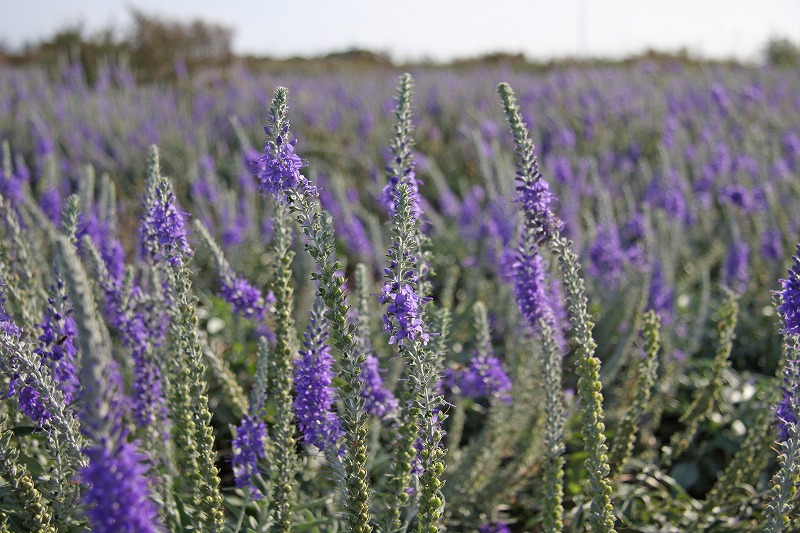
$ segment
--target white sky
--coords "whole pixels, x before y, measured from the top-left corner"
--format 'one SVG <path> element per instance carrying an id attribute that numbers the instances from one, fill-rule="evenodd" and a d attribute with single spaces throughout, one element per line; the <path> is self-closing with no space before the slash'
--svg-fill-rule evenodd
<path id="1" fill-rule="evenodd" d="M 81 22 L 89 33 L 111 25 L 122 30 L 130 23 L 129 5 L 145 12 L 188 21 L 197 18 L 228 25 L 235 29 L 234 49 L 238 52 L 277 56 L 312 55 L 358 47 L 389 53 L 394 59 L 448 59 L 498 51 L 521 52 L 533 59 L 572 56 L 614 57 L 640 52 L 648 47 L 671 52 L 684 47 L 697 56 L 724 59 L 757 60 L 766 41 L 773 36 L 789 37 L 793 42 L 800 42 L 800 0 L 397 0 L 0 0 L 0 41 L 15 47 L 44 38 L 66 25 Z"/>

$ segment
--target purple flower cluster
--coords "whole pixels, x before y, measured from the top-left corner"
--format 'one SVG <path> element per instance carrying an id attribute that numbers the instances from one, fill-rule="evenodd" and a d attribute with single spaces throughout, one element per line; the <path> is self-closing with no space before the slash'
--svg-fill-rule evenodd
<path id="1" fill-rule="evenodd" d="M 793 266 L 788 272 L 788 279 L 780 279 L 781 287 L 780 294 L 781 302 L 779 309 L 783 319 L 783 330 L 786 335 L 800 335 L 800 244 L 798 244 L 796 255 L 793 256 Z"/>
<path id="2" fill-rule="evenodd" d="M 791 390 L 786 387 L 782 387 L 783 394 L 781 400 L 775 408 L 777 421 L 778 439 L 781 443 L 785 441 L 789 438 L 789 424 L 797 425 L 798 421 L 793 406 L 793 396 Z"/>
<path id="3" fill-rule="evenodd" d="M 541 244 L 549 240 L 553 232 L 562 230 L 563 222 L 550 210 L 550 204 L 556 200 L 556 196 L 550 191 L 549 184 L 543 178 L 539 170 L 538 162 L 534 156 L 530 170 L 531 179 L 526 179 L 522 168 L 517 164 L 518 171 L 516 188 L 517 194 L 517 201 L 521 203 L 525 214 L 535 225 L 537 237 L 537 244 Z"/>
<path id="4" fill-rule="evenodd" d="M 39 393 L 32 387 L 30 382 L 23 382 L 18 374 L 14 373 L 10 377 L 7 394 L 9 399 L 17 395 L 20 410 L 33 421 L 40 425 L 47 421 L 51 416 L 39 399 Z M 21 331 L 14 321 L 5 311 L 6 298 L 0 293 L 0 331 L 9 336 L 15 338 L 20 338 Z"/>
<path id="5" fill-rule="evenodd" d="M 143 219 L 142 229 L 142 255 L 156 261 L 166 259 L 171 265 L 176 266 L 192 255 L 187 239 L 185 224 L 185 214 L 178 209 L 173 191 L 162 183 L 156 186 L 156 197 L 150 200 L 147 212 Z"/>
<path id="6" fill-rule="evenodd" d="M 469 367 L 464 370 L 449 373 L 450 385 L 458 387 L 464 397 L 476 399 L 481 398 L 497 398 L 510 405 L 511 399 L 509 394 L 512 384 L 500 361 L 494 356 L 477 355 L 471 358 Z"/>
<path id="7" fill-rule="evenodd" d="M 77 352 L 76 343 L 77 329 L 72 315 L 73 311 L 64 290 L 63 282 L 59 277 L 56 286 L 51 286 L 51 292 L 41 325 L 42 334 L 38 337 L 39 345 L 35 351 L 51 369 L 55 380 L 65 396 L 67 403 L 71 403 L 76 398 L 79 388 L 75 359 Z"/>
<path id="8" fill-rule="evenodd" d="M 369 415 L 380 417 L 382 419 L 389 414 L 395 412 L 398 407 L 398 400 L 389 389 L 385 388 L 380 374 L 379 359 L 372 354 L 368 354 L 362 367 L 362 372 L 360 377 L 362 384 L 361 396 L 365 399 L 365 409 Z"/>
<path id="9" fill-rule="evenodd" d="M 648 309 L 652 310 L 658 314 L 665 325 L 671 323 L 674 304 L 674 291 L 665 278 L 661 261 L 655 260 L 652 267 L 648 298 Z"/>
<path id="10" fill-rule="evenodd" d="M 297 141 L 296 139 L 289 142 L 285 142 L 282 135 L 277 135 L 274 148 L 268 142 L 265 147 L 264 154 L 257 160 L 251 162 L 251 168 L 259 179 L 259 189 L 262 194 L 273 196 L 284 204 L 286 200 L 285 190 L 296 190 L 307 194 L 316 195 L 316 189 L 308 183 L 307 179 L 299 172 L 306 164 L 294 151 Z M 288 135 L 288 125 L 281 134 Z M 270 136 L 270 129 L 265 127 L 265 132 Z"/>
<path id="11" fill-rule="evenodd" d="M 616 228 L 609 224 L 603 224 L 598 229 L 596 237 L 589 249 L 589 257 L 590 261 L 589 272 L 593 277 L 602 276 L 605 283 L 614 286 L 619 280 L 623 266 L 623 260 L 624 256 L 621 245 L 618 232 Z"/>
<path id="12" fill-rule="evenodd" d="M 39 393 L 32 387 L 30 382 L 21 383 L 19 375 L 14 375 L 9 383 L 8 397 L 11 398 L 17 394 L 20 410 L 33 421 L 40 425 L 44 424 L 50 417 L 50 414 L 40 399 Z"/>
<path id="13" fill-rule="evenodd" d="M 333 362 L 328 343 L 327 321 L 324 317 L 320 299 L 318 300 L 311 312 L 310 322 L 304 335 L 304 350 L 300 351 L 301 358 L 295 361 L 294 386 L 296 392 L 294 407 L 304 441 L 308 445 L 314 445 L 323 450 L 328 446 L 335 446 L 342 433 L 338 417 L 331 409 L 336 398 L 332 386 L 333 374 L 332 370 Z"/>
<path id="14" fill-rule="evenodd" d="M 552 309 L 548 300 L 547 289 L 545 281 L 545 261 L 537 251 L 520 249 L 517 254 L 517 258 L 513 265 L 514 271 L 514 289 L 517 305 L 521 313 L 533 330 L 537 330 L 539 321 L 543 319 L 549 323 L 553 323 Z"/>
<path id="15" fill-rule="evenodd" d="M 511 533 L 510 529 L 505 523 L 501 522 L 491 522 L 483 525 L 479 527 L 479 533 Z"/>
<path id="16" fill-rule="evenodd" d="M 259 417 L 245 415 L 241 423 L 236 430 L 236 435 L 232 442 L 233 457 L 232 464 L 235 477 L 236 486 L 247 491 L 252 499 L 257 500 L 263 498 L 263 494 L 254 486 L 253 479 L 258 472 L 258 461 L 265 458 L 265 447 L 267 436 L 267 430 L 264 421 Z"/>
<path id="17" fill-rule="evenodd" d="M 21 334 L 21 330 L 16 324 L 10 316 L 6 313 L 5 309 L 6 297 L 0 292 L 0 330 L 7 335 L 15 338 L 19 338 Z M 4 285 L 0 284 L 0 288 Z"/>
<path id="18" fill-rule="evenodd" d="M 135 444 L 126 442 L 122 436 L 119 444 L 111 444 L 106 438 L 85 451 L 89 463 L 81 472 L 82 481 L 90 487 L 83 493 L 83 501 L 87 508 L 86 513 L 92 524 L 92 531 L 99 533 L 117 533 L 121 532 L 154 533 L 162 530 L 157 517 L 157 509 L 155 504 L 150 498 L 150 491 L 146 476 L 147 471 L 146 458 L 136 450 Z"/>
<path id="19" fill-rule="evenodd" d="M 115 279 L 122 279 L 124 270 L 124 251 L 121 243 L 112 230 L 109 220 L 102 220 L 98 217 L 96 207 L 88 210 L 88 216 L 81 213 L 79 217 L 77 236 L 79 247 L 83 236 L 87 234 L 97 248 L 111 276 Z"/>
<path id="20" fill-rule="evenodd" d="M 402 345 L 404 339 L 415 340 L 419 338 L 425 345 L 429 340 L 429 336 L 423 329 L 423 323 L 419 316 L 421 306 L 425 303 L 423 298 L 417 295 L 411 282 L 401 283 L 393 280 L 384 285 L 380 299 L 380 303 L 388 303 L 387 310 L 383 317 L 386 332 L 392 333 L 388 343 Z"/>
<path id="21" fill-rule="evenodd" d="M 723 279 L 726 286 L 740 294 L 744 293 L 747 287 L 749 276 L 748 262 L 749 260 L 749 246 L 743 241 L 735 241 L 729 250 L 724 268 Z"/>
<path id="22" fill-rule="evenodd" d="M 270 292 L 265 296 L 244 277 L 234 275 L 232 271 L 226 274 L 220 277 L 221 285 L 220 296 L 232 305 L 234 313 L 248 319 L 257 320 L 262 320 L 269 309 L 271 304 L 275 303 L 275 296 Z"/>
<path id="23" fill-rule="evenodd" d="M 384 186 L 381 197 L 381 203 L 391 216 L 394 214 L 396 207 L 396 201 L 397 189 L 400 184 L 408 185 L 410 202 L 410 209 L 412 216 L 419 221 L 422 212 L 420 204 L 419 187 L 419 182 L 416 178 L 413 159 L 409 158 L 408 166 L 402 169 L 402 175 L 397 175 L 401 172 L 396 172 L 391 166 L 387 166 L 386 169 L 388 176 L 388 184 Z M 401 166 L 402 158 L 398 155 L 395 159 L 397 166 Z"/>

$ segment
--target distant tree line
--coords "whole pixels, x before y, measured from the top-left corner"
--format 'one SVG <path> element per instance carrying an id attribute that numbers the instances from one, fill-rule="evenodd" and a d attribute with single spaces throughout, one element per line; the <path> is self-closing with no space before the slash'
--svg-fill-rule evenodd
<path id="1" fill-rule="evenodd" d="M 388 55 L 365 50 L 353 49 L 314 58 L 295 58 L 288 60 L 277 60 L 264 57 L 235 57 L 231 45 L 234 32 L 230 27 L 197 19 L 186 22 L 161 18 L 132 9 L 132 25 L 121 35 L 110 28 L 89 36 L 81 26 L 65 27 L 48 38 L 18 51 L 11 50 L 0 44 L 0 64 L 43 66 L 57 72 L 67 66 L 80 65 L 88 81 L 93 84 L 103 63 L 128 66 L 140 82 L 175 80 L 188 72 L 203 68 L 228 67 L 234 59 L 249 69 L 273 69 L 316 70 L 322 62 L 326 68 L 353 67 L 391 66 L 392 62 Z M 473 68 L 480 65 L 505 64 L 512 68 L 524 70 L 539 70 L 562 66 L 580 66 L 625 63 L 640 61 L 673 62 L 692 64 L 708 62 L 692 57 L 686 49 L 674 53 L 666 53 L 649 50 L 643 54 L 621 60 L 605 60 L 601 58 L 565 58 L 541 63 L 531 62 L 521 54 L 507 53 L 492 53 L 477 57 L 456 60 L 449 64 L 453 68 Z M 796 68 L 800 66 L 800 48 L 789 39 L 776 37 L 769 40 L 763 50 L 763 62 L 776 67 Z M 426 66 L 428 62 L 423 61 L 416 66 Z"/>
<path id="2" fill-rule="evenodd" d="M 0 50 L 0 62 L 15 65 L 35 64 L 51 67 L 80 64 L 90 82 L 96 78 L 99 66 L 108 61 L 120 64 L 128 64 L 141 81 L 162 80 L 181 75 L 184 71 L 202 67 L 223 65 L 233 57 L 231 46 L 233 30 L 226 26 L 201 20 L 185 22 L 164 19 L 133 10 L 132 14 L 133 22 L 130 29 L 121 37 L 110 29 L 88 36 L 81 26 L 68 27 L 57 32 L 53 36 L 34 45 L 29 45 L 21 51 Z"/>

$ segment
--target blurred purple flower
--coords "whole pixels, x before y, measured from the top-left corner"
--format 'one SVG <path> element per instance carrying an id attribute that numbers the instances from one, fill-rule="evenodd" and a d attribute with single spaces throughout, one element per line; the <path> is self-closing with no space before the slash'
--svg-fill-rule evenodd
<path id="1" fill-rule="evenodd" d="M 740 294 L 745 293 L 749 279 L 749 270 L 748 266 L 749 256 L 749 246 L 743 241 L 734 241 L 730 247 L 724 267 L 723 277 L 723 281 L 726 286 Z"/>
<path id="2" fill-rule="evenodd" d="M 122 532 L 155 533 L 163 530 L 158 519 L 157 508 L 150 495 L 150 490 L 146 476 L 148 469 L 145 456 L 136 450 L 136 444 L 124 441 L 124 431 L 116 443 L 106 438 L 84 451 L 89 463 L 80 473 L 81 480 L 90 487 L 83 492 L 83 500 L 87 508 L 86 512 L 95 533 L 118 533 Z"/>
<path id="3" fill-rule="evenodd" d="M 253 479 L 259 472 L 258 461 L 265 459 L 265 448 L 267 436 L 267 430 L 264 421 L 258 417 L 254 417 L 250 415 L 245 415 L 236 430 L 236 435 L 232 441 L 232 450 L 233 454 L 232 463 L 236 486 L 246 491 L 252 500 L 260 500 L 264 496 L 254 484 Z"/>
<path id="4" fill-rule="evenodd" d="M 368 414 L 382 419 L 387 415 L 396 411 L 398 407 L 398 400 L 389 389 L 384 387 L 383 381 L 380 374 L 381 373 L 379 359 L 372 354 L 368 354 L 365 360 L 360 378 L 362 383 L 362 390 L 361 395 L 365 400 L 365 409 Z"/>

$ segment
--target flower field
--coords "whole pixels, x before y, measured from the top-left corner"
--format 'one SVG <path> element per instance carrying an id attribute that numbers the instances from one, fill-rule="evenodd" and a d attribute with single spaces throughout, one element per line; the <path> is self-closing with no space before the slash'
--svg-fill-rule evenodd
<path id="1" fill-rule="evenodd" d="M 791 69 L 639 61 L 627 65 L 520 70 L 508 67 L 418 68 L 407 75 L 383 66 L 332 69 L 282 68 L 265 74 L 238 66 L 178 73 L 171 83 L 138 83 L 126 67 L 107 64 L 89 81 L 79 65 L 50 70 L 0 67 L 0 532 L 279 532 L 800 531 L 795 492 L 800 469 L 800 262 L 792 257 L 800 237 L 800 77 Z"/>

